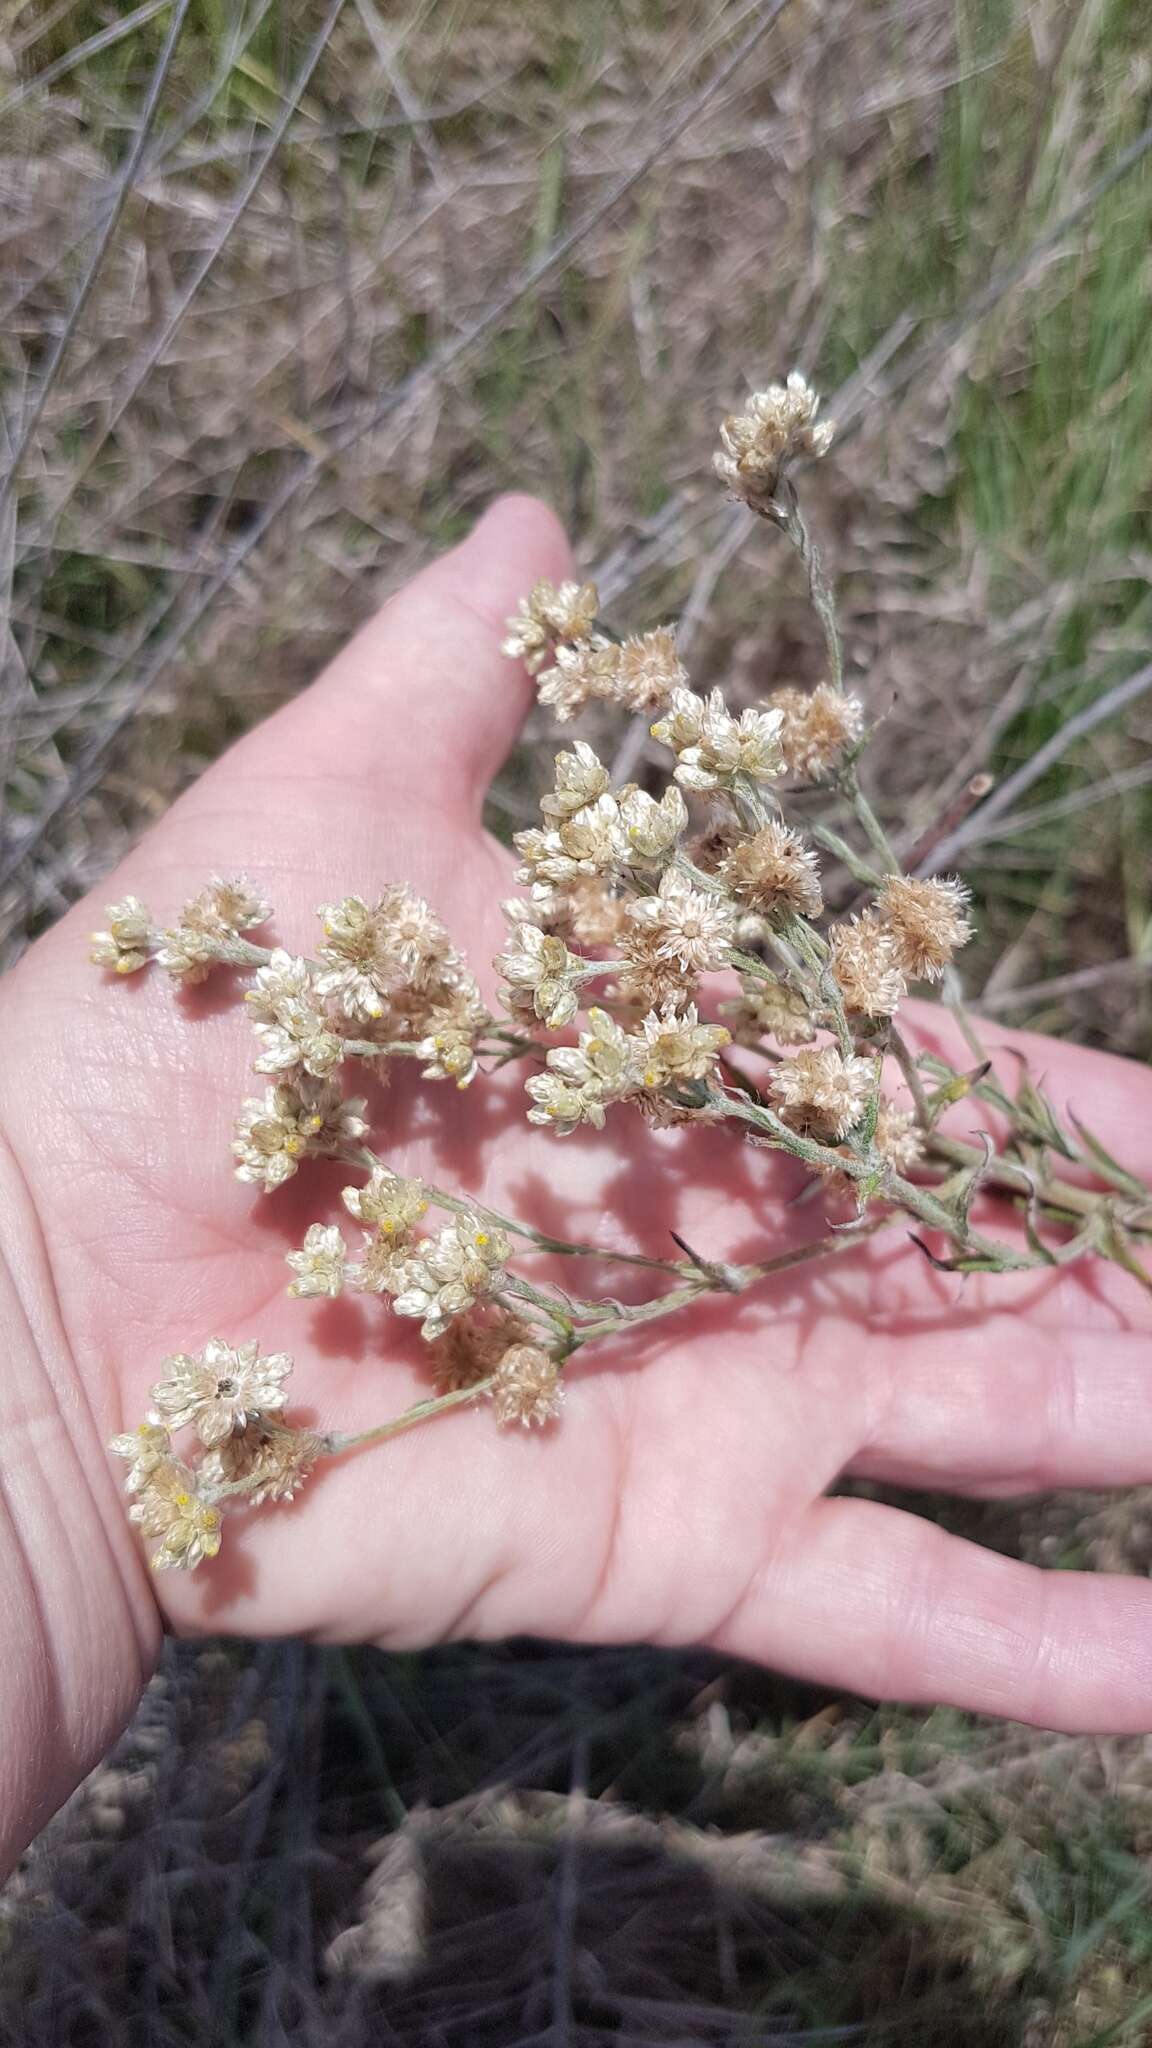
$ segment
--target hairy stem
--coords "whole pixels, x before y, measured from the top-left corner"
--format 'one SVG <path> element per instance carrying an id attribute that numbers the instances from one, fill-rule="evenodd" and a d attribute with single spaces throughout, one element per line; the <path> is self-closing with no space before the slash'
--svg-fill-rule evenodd
<path id="1" fill-rule="evenodd" d="M 555 1237 L 470 1197 L 455 1195 L 423 1181 L 424 1192 L 431 1205 L 459 1215 L 473 1216 L 504 1232 L 523 1238 L 538 1252 L 601 1259 L 614 1263 L 631 1265 L 682 1277 L 692 1269 L 683 1262 L 663 1260 L 616 1250 L 586 1242 Z M 385 1172 L 393 1171 L 379 1155 L 366 1146 L 345 1155 L 348 1162 Z"/>
<path id="2" fill-rule="evenodd" d="M 415 1404 L 391 1420 L 359 1433 L 332 1432 L 320 1439 L 322 1456 L 339 1456 L 349 1451 L 384 1441 L 454 1408 L 473 1403 L 489 1393 L 494 1383 L 494 1376 L 490 1375 L 471 1386 L 428 1398 Z"/>
<path id="3" fill-rule="evenodd" d="M 854 1249 L 862 1240 L 890 1226 L 899 1219 L 888 1213 L 869 1218 L 857 1229 L 831 1233 L 804 1246 L 757 1263 L 718 1267 L 715 1278 L 701 1276 L 699 1280 L 592 1324 L 582 1324 L 575 1333 L 573 1348 L 618 1334 L 635 1325 L 651 1322 L 678 1312 L 711 1292 L 739 1294 L 749 1291 L 761 1281 L 825 1257 L 834 1257 Z"/>
<path id="4" fill-rule="evenodd" d="M 889 1021 L 887 1032 L 888 1048 L 899 1067 L 903 1078 L 912 1096 L 917 1120 L 923 1132 L 931 1132 L 933 1122 L 932 1109 L 913 1055 L 893 1020 Z"/>
<path id="5" fill-rule="evenodd" d="M 880 860 L 886 874 L 902 874 L 900 861 L 882 825 L 860 785 L 855 765 L 851 763 L 843 772 L 839 779 L 839 785 L 852 807 L 859 823 Z"/>
<path id="6" fill-rule="evenodd" d="M 839 859 L 856 881 L 869 888 L 878 889 L 883 886 L 884 876 L 857 855 L 842 837 L 833 830 L 817 821 L 804 818 L 803 829 L 816 843 Z"/>
<path id="7" fill-rule="evenodd" d="M 811 602 L 823 634 L 829 664 L 830 680 L 836 689 L 841 689 L 843 682 L 843 661 L 841 641 L 832 590 L 825 576 L 820 552 L 804 520 L 793 485 L 786 476 L 779 483 L 770 516 L 794 548 L 805 571 Z"/>
<path id="8" fill-rule="evenodd" d="M 997 1155 L 990 1161 L 984 1178 L 988 1187 L 1037 1199 L 1041 1207 L 1075 1218 L 1086 1218 L 1098 1210 L 1104 1201 L 1115 1203 L 1116 1198 L 1074 1184 L 1062 1179 L 1046 1179 L 1038 1187 L 1036 1177 L 1025 1168 Z M 979 1148 L 933 1131 L 928 1140 L 929 1157 L 956 1167 L 970 1168 L 979 1164 L 983 1156 Z M 1152 1234 L 1152 1219 L 1124 1214 L 1125 1227 L 1145 1235 Z"/>

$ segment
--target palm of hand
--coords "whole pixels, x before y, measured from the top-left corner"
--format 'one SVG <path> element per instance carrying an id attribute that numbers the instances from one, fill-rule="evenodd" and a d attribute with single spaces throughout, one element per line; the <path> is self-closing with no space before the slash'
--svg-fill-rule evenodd
<path id="1" fill-rule="evenodd" d="M 791 1271 L 738 1303 L 709 1301 L 669 1324 L 587 1352 L 572 1369 L 566 1421 L 545 1435 L 497 1432 L 487 1411 L 468 1411 L 321 1471 L 294 1507 L 236 1518 L 215 1566 L 158 1587 L 175 1626 L 421 1642 L 463 1631 L 707 1642 L 837 1684 L 976 1706 L 1071 1726 L 1148 1725 L 1147 1589 L 1129 1582 L 1035 1574 L 880 1505 L 822 1497 L 846 1469 L 941 1490 L 1008 1492 L 1055 1484 L 1124 1484 L 1152 1478 L 1149 1319 L 1135 1284 L 1109 1267 L 959 1284 L 933 1275 L 899 1229 L 818 1266 Z M 83 965 L 91 902 L 64 920 L 5 985 L 5 1124 L 45 1235 L 69 1346 L 104 1437 L 140 1416 L 160 1358 L 215 1334 L 292 1352 L 296 1409 L 325 1426 L 368 1428 L 426 1392 L 418 1340 L 373 1302 L 288 1302 L 283 1256 L 317 1217 L 338 1218 L 341 1170 L 310 1166 L 274 1199 L 259 1198 L 232 1178 L 227 1141 L 240 1098 L 256 1091 L 250 1032 L 216 984 L 176 999 L 158 975 L 112 990 Z M 134 890 L 166 918 L 215 871 L 250 873 L 277 904 L 277 939 L 307 951 L 317 904 L 402 877 L 430 900 L 483 978 L 502 940 L 509 860 L 480 830 L 478 801 L 523 708 L 523 683 L 497 653 L 500 619 L 535 576 L 563 571 L 563 541 L 537 507 L 512 500 L 372 623 L 317 685 L 205 775 L 100 896 Z M 466 1094 L 396 1081 L 374 1118 L 374 1140 L 390 1162 L 565 1235 L 670 1258 L 672 1228 L 708 1257 L 763 1258 L 818 1233 L 818 1210 L 783 1206 L 800 1185 L 790 1164 L 712 1133 L 649 1133 L 626 1111 L 602 1133 L 561 1143 L 527 1127 L 516 1067 Z M 1055 1098 L 1079 1101 L 1118 1150 L 1152 1095 L 1145 1075 L 1102 1057 L 1044 1044 L 1041 1060 Z M 567 1262 L 555 1275 L 574 1292 L 642 1298 L 662 1283 L 634 1269 Z"/>

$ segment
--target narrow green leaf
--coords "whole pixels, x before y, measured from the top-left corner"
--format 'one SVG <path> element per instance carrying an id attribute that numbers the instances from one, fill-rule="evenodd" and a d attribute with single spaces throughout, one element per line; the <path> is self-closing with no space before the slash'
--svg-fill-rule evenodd
<path id="1" fill-rule="evenodd" d="M 1070 1110 L 1069 1117 L 1080 1140 L 1105 1178 L 1120 1191 L 1136 1198 L 1147 1198 L 1149 1191 L 1138 1179 L 1119 1164 L 1076 1114 Z"/>

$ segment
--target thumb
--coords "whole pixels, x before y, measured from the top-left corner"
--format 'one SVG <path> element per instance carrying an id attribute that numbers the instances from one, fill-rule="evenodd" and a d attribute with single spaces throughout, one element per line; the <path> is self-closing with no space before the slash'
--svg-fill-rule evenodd
<path id="1" fill-rule="evenodd" d="M 533 583 L 544 577 L 558 581 L 571 573 L 571 552 L 559 522 L 543 502 L 524 496 L 497 499 L 465 540 L 418 575 L 367 622 L 308 690 L 259 730 L 264 768 L 272 767 L 281 748 L 287 771 L 304 760 L 314 770 L 402 785 L 433 774 L 445 801 L 479 814 L 489 785 L 516 738 L 533 691 L 521 665 L 500 653 L 506 618 Z"/>

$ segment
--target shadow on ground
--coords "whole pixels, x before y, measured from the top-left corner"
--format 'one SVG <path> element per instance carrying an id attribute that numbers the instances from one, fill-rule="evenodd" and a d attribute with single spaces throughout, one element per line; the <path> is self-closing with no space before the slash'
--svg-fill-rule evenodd
<path id="1" fill-rule="evenodd" d="M 698 1655 L 622 1650 L 571 1652 L 537 1644 L 392 1656 L 282 1646 L 172 1649 L 132 1732 L 35 1850 L 3 1902 L 0 2041 L 35 2048 L 107 2042 L 468 2044 L 767 2044 L 809 2039 L 981 2048 L 1033 2048 L 1037 1996 L 993 1981 L 972 1940 L 964 1906 L 935 1880 L 920 1887 L 877 1847 L 901 1817 L 862 1827 L 870 1787 L 926 1760 L 932 1739 L 884 1733 L 873 1712 Z M 958 1747 L 957 1729 L 942 1725 L 934 1738 L 936 1763 Z"/>

